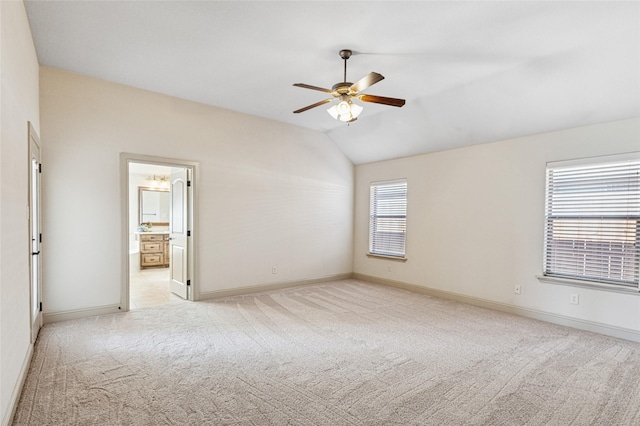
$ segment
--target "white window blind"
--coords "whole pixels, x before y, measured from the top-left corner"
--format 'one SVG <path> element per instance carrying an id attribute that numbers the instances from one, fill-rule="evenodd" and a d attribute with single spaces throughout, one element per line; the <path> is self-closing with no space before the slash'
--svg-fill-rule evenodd
<path id="1" fill-rule="evenodd" d="M 381 182 L 372 183 L 370 189 L 370 223 L 369 250 L 371 254 L 399 257 L 405 257 L 406 225 L 407 190 L 406 179 L 397 181 Z"/>
<path id="2" fill-rule="evenodd" d="M 600 282 L 638 288 L 640 263 L 640 158 L 636 155 L 625 159 L 602 158 L 600 163 L 581 164 L 549 163 L 547 169 L 546 214 L 544 274 L 550 276 Z"/>

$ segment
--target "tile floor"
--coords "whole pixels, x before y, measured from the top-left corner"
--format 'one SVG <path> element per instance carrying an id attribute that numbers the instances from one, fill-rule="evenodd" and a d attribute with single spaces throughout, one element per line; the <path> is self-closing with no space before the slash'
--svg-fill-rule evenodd
<path id="1" fill-rule="evenodd" d="M 135 309 L 172 303 L 179 303 L 185 301 L 169 291 L 169 268 L 151 268 L 138 271 L 132 272 L 130 276 L 130 309 Z"/>

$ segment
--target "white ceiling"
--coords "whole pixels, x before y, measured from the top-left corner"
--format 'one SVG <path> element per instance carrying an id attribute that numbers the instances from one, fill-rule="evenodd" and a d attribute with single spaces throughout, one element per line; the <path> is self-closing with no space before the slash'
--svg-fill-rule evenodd
<path id="1" fill-rule="evenodd" d="M 472 2 L 288 1 L 123 1 L 25 1 L 40 64 L 325 132 L 355 164 L 359 164 L 567 128 L 640 116 L 640 2 L 476 1 Z M 349 126 L 334 120 L 326 113 L 327 105 L 296 115 L 291 111 L 327 98 L 322 92 L 293 87 L 292 83 L 305 83 L 328 88 L 342 80 L 343 64 L 337 52 L 345 48 L 355 51 L 348 63 L 348 81 L 356 81 L 373 70 L 387 78 L 368 89 L 364 93 L 407 99 L 403 109 L 366 103 L 361 117 Z"/>

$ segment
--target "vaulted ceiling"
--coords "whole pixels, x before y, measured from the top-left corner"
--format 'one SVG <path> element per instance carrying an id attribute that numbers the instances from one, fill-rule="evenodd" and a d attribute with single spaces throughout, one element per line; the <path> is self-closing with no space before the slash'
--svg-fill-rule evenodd
<path id="1" fill-rule="evenodd" d="M 40 64 L 325 132 L 355 164 L 365 163 L 631 117 L 640 116 L 640 2 L 473 1 L 469 2 L 293 1 L 123 1 L 25 1 Z M 328 104 L 296 115 L 291 111 L 327 98 L 327 94 L 291 86 L 296 82 L 329 88 L 343 78 L 343 63 L 337 52 L 346 48 L 355 51 L 348 63 L 348 81 L 355 81 L 373 70 L 386 78 L 368 89 L 364 93 L 407 99 L 406 105 L 401 108 L 365 103 L 361 118 L 347 126 L 327 115 Z"/>

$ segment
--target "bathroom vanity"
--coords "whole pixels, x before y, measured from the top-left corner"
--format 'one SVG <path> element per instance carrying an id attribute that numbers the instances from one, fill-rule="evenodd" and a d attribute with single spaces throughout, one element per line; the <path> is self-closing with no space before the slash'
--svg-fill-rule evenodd
<path id="1" fill-rule="evenodd" d="M 168 267 L 170 262 L 169 245 L 169 234 L 160 232 L 139 232 L 140 246 L 140 268 L 143 269 L 151 267 Z"/>

